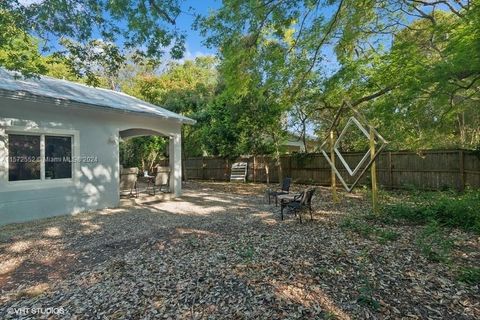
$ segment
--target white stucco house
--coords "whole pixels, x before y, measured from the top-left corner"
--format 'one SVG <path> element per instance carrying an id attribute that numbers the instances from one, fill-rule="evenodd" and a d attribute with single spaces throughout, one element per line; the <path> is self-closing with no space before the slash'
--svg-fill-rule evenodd
<path id="1" fill-rule="evenodd" d="M 194 124 L 193 120 L 119 92 L 91 87 L 67 81 L 46 77 L 30 79 L 18 78 L 15 73 L 0 69 L 0 225 L 46 217 L 117 206 L 119 202 L 119 139 L 144 135 L 160 135 L 170 137 L 170 188 L 177 196 L 181 194 L 181 125 Z"/>

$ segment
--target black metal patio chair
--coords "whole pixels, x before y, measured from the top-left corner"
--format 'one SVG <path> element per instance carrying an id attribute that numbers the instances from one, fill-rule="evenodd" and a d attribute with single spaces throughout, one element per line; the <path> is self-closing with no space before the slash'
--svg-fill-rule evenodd
<path id="1" fill-rule="evenodd" d="M 291 198 L 281 198 L 281 220 L 283 220 L 284 214 L 284 209 L 286 208 L 294 212 L 296 217 L 297 211 L 299 214 L 300 222 L 302 222 L 302 215 L 301 211 L 305 209 L 309 209 L 311 218 L 313 221 L 313 216 L 312 199 L 315 192 L 317 188 L 308 188 Z"/>
<path id="2" fill-rule="evenodd" d="M 271 197 L 275 197 L 275 204 L 277 207 L 278 203 L 278 196 L 280 195 L 289 194 L 292 179 L 289 177 L 285 177 L 287 178 L 284 178 L 280 189 L 270 189 L 266 190 L 266 195 L 268 198 L 268 203 L 271 204 Z"/>

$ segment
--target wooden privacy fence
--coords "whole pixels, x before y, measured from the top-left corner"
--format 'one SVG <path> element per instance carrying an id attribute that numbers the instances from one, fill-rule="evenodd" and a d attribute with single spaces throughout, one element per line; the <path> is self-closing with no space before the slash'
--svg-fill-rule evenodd
<path id="1" fill-rule="evenodd" d="M 381 153 L 377 159 L 377 173 L 379 185 L 385 188 L 414 188 L 435 190 L 452 189 L 462 190 L 466 187 L 480 188 L 480 153 L 466 150 L 435 150 L 419 153 L 386 151 Z M 230 176 L 230 170 L 232 163 L 240 161 L 248 163 L 247 182 L 267 182 L 266 166 L 269 166 L 269 182 L 278 184 L 280 167 L 270 156 L 250 156 L 232 160 L 216 157 L 198 157 L 185 159 L 186 174 L 188 179 L 195 179 L 221 181 L 228 181 Z M 295 154 L 281 156 L 281 169 L 284 176 L 292 177 L 293 181 L 297 183 L 324 185 L 330 185 L 330 167 L 322 154 Z M 343 153 L 345 160 L 353 169 L 366 153 Z M 354 179 L 349 177 L 347 172 L 337 157 L 336 163 L 339 171 L 346 179 L 350 184 Z M 369 182 L 370 177 L 369 170 L 361 180 L 361 185 Z"/>

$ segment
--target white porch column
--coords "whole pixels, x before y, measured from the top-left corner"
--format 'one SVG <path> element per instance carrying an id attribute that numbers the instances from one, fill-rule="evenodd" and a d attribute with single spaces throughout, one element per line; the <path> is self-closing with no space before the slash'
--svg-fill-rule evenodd
<path id="1" fill-rule="evenodd" d="M 3 183 L 7 183 L 8 179 L 8 145 L 7 147 L 8 136 L 5 131 L 5 129 L 0 129 L 0 187 Z"/>
<path id="2" fill-rule="evenodd" d="M 174 193 L 176 197 L 177 196 L 181 196 L 182 190 L 182 171 L 181 148 L 181 133 L 178 133 L 170 137 L 169 142 L 169 155 L 170 177 L 170 192 Z"/>

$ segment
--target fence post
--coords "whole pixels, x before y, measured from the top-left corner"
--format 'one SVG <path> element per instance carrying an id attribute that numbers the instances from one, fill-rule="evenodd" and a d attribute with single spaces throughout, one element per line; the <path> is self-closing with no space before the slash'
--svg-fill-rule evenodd
<path id="1" fill-rule="evenodd" d="M 292 155 L 290 154 L 286 156 L 288 156 L 288 176 L 292 178 L 293 180 L 292 169 Z"/>
<path id="2" fill-rule="evenodd" d="M 227 181 L 231 180 L 229 178 L 229 160 L 228 157 L 225 161 L 225 172 L 224 177 L 225 175 L 225 180 L 223 181 Z"/>
<path id="3" fill-rule="evenodd" d="M 459 153 L 459 170 L 460 180 L 459 189 L 460 191 L 464 191 L 465 187 L 465 178 L 464 159 L 464 150 L 460 150 Z"/>
<path id="4" fill-rule="evenodd" d="M 205 158 L 206 157 L 202 156 L 202 165 L 201 176 L 202 180 L 203 180 L 207 179 L 205 178 L 206 176 L 205 172 L 206 164 Z"/>
<path id="5" fill-rule="evenodd" d="M 255 184 L 256 180 L 256 157 L 254 154 L 253 159 L 253 181 Z"/>
<path id="6" fill-rule="evenodd" d="M 388 166 L 389 182 L 389 186 L 392 190 L 394 188 L 393 181 L 393 174 L 392 157 L 392 153 L 390 150 L 388 153 Z"/>
<path id="7" fill-rule="evenodd" d="M 376 165 L 376 161 L 373 161 L 371 165 L 371 173 L 372 195 L 372 204 L 373 212 L 376 213 L 378 212 L 378 195 L 377 184 Z M 371 159 L 374 159 L 375 155 L 375 135 L 373 127 L 370 127 L 370 153 Z"/>

